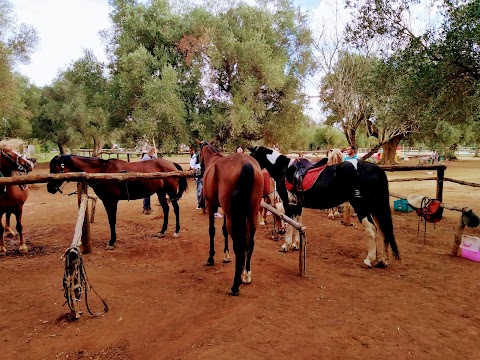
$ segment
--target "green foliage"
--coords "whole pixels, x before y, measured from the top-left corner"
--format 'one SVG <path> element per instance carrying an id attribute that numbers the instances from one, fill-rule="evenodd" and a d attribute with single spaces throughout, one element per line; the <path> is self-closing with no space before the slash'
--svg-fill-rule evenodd
<path id="1" fill-rule="evenodd" d="M 38 40 L 36 31 L 32 28 L 23 24 L 17 25 L 12 12 L 11 4 L 5 0 L 0 0 L 0 108 L 0 137 L 18 137 L 25 138 L 30 136 L 31 132 L 30 119 L 34 110 L 28 110 L 27 106 L 30 102 L 29 95 L 33 95 L 28 89 L 29 85 L 27 80 L 16 74 L 13 71 L 15 64 L 20 62 L 24 63 L 28 62 L 31 51 L 33 50 Z"/>

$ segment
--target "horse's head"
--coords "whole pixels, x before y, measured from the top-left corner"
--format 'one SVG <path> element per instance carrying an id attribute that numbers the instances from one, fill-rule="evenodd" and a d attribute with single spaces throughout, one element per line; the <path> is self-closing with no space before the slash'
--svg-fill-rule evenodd
<path id="1" fill-rule="evenodd" d="M 72 161 L 71 156 L 67 155 L 57 155 L 51 160 L 50 165 L 50 173 L 53 174 L 67 173 L 72 171 L 73 165 Z M 60 191 L 60 187 L 64 181 L 62 180 L 50 180 L 47 184 L 47 188 L 48 192 L 54 194 L 58 191 Z"/>
<path id="2" fill-rule="evenodd" d="M 33 163 L 24 157 L 18 152 L 14 150 L 7 148 L 2 148 L 0 151 L 0 171 L 3 175 L 10 176 L 12 171 L 17 171 L 22 173 L 26 173 L 32 171 L 34 167 Z"/>
<path id="3" fill-rule="evenodd" d="M 202 171 L 202 173 L 205 169 L 210 163 L 212 158 L 222 156 L 220 152 L 210 143 L 206 141 L 204 141 L 200 143 L 200 163 Z"/>

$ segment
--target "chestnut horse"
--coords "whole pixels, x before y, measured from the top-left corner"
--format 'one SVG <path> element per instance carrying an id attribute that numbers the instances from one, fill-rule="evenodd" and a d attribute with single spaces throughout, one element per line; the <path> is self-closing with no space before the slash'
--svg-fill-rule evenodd
<path id="1" fill-rule="evenodd" d="M 251 283 L 251 273 L 250 264 L 254 246 L 254 239 L 257 223 L 257 215 L 262 197 L 264 183 L 262 173 L 258 162 L 249 156 L 242 153 L 235 153 L 228 156 L 224 156 L 208 142 L 202 142 L 200 146 L 200 166 L 205 170 L 203 180 L 203 190 L 206 208 L 209 218 L 210 249 L 207 265 L 214 265 L 214 239 L 215 235 L 214 214 L 220 205 L 224 213 L 223 234 L 225 239 L 224 260 L 229 261 L 228 240 L 228 233 L 232 237 L 235 256 L 235 273 L 233 285 L 229 293 L 231 295 L 238 295 L 241 283 Z"/>
<path id="2" fill-rule="evenodd" d="M 116 223 L 118 200 L 131 200 L 144 198 L 156 193 L 163 209 L 164 217 L 162 230 L 154 236 L 163 237 L 168 225 L 169 206 L 167 199 L 167 194 L 172 204 L 176 218 L 176 225 L 174 237 L 178 236 L 180 228 L 178 201 L 187 188 L 187 181 L 185 177 L 177 178 L 170 178 L 118 181 L 112 182 L 90 181 L 89 184 L 97 195 L 102 201 L 106 210 L 110 227 L 111 236 L 106 249 L 113 250 L 116 242 Z M 180 165 L 161 158 L 146 161 L 128 162 L 116 159 L 107 160 L 91 157 L 71 155 L 57 155 L 50 161 L 50 173 L 86 172 L 91 173 L 114 173 L 137 172 L 144 173 L 177 171 L 182 169 Z M 52 180 L 47 185 L 48 191 L 53 194 L 60 190 L 63 180 Z"/>
<path id="3" fill-rule="evenodd" d="M 28 196 L 28 187 L 23 185 L 8 185 L 0 187 L 0 256 L 6 255 L 6 249 L 4 241 L 5 232 L 8 232 L 14 236 L 14 232 L 10 229 L 10 217 L 13 213 L 16 218 L 16 227 L 19 237 L 19 251 L 23 253 L 27 253 L 27 247 L 24 241 L 23 234 L 22 220 L 23 206 Z M 10 177 L 15 172 L 26 173 L 32 170 L 34 166 L 32 162 L 28 160 L 17 152 L 7 148 L 0 148 L 0 173 L 2 177 Z M 2 223 L 3 214 L 6 214 L 7 223 L 5 229 Z"/>
<path id="4" fill-rule="evenodd" d="M 388 180 L 384 170 L 374 164 L 368 162 L 355 160 L 344 161 L 339 164 L 327 166 L 315 177 L 310 177 L 308 187 L 304 187 L 303 179 L 307 178 L 308 170 L 318 169 L 323 163 L 322 161 L 314 164 L 307 161 L 295 160 L 290 159 L 276 151 L 260 146 L 249 148 L 253 157 L 267 170 L 277 183 L 277 188 L 284 205 L 286 216 L 291 217 L 301 217 L 303 207 L 315 209 L 328 209 L 349 201 L 356 213 L 359 220 L 364 227 L 369 239 L 369 246 L 367 256 L 364 260 L 364 265 L 368 267 L 377 266 L 386 266 L 388 257 L 387 250 L 390 245 L 395 259 L 399 259 L 400 255 L 394 236 L 389 197 Z M 286 251 L 292 244 L 292 233 L 289 226 L 283 250 Z M 375 230 L 383 241 L 379 257 L 377 257 L 377 241 Z M 298 240 L 293 247 L 298 248 Z"/>
<path id="5" fill-rule="evenodd" d="M 262 173 L 264 177 L 264 188 L 262 201 L 278 210 L 280 213 L 284 214 L 285 212 L 280 198 L 276 189 L 276 185 L 274 179 L 269 175 L 268 170 L 262 169 Z M 279 234 L 285 234 L 285 224 L 283 220 L 279 217 L 273 214 L 274 230 Z M 258 225 L 265 226 L 267 222 L 267 209 L 261 207 L 258 214 Z"/>

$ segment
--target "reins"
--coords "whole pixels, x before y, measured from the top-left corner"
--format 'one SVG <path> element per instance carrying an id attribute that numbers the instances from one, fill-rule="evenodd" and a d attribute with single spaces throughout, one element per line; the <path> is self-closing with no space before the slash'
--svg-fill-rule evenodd
<path id="1" fill-rule="evenodd" d="M 86 272 L 80 250 L 78 247 L 69 247 L 61 258 L 65 260 L 65 270 L 63 280 L 64 295 L 66 299 L 66 303 L 71 311 L 77 314 L 78 308 L 78 303 L 81 301 L 82 289 L 84 289 L 85 295 L 85 302 L 87 310 L 92 316 L 97 317 L 107 312 L 108 312 L 108 306 L 105 301 L 95 290 L 89 281 Z M 102 302 L 104 307 L 104 311 L 94 314 L 90 308 L 88 301 L 88 293 L 91 289 Z M 76 256 L 72 259 L 69 255 L 73 253 Z"/>

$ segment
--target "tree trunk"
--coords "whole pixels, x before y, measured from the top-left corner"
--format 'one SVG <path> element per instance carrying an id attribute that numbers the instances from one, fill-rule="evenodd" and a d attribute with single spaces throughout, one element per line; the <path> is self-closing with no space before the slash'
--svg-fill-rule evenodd
<path id="1" fill-rule="evenodd" d="M 104 143 L 102 140 L 96 138 L 92 139 L 94 140 L 93 148 L 92 157 L 99 157 L 101 151 L 103 147 Z"/>
<path id="2" fill-rule="evenodd" d="M 343 127 L 343 128 L 345 136 L 346 136 L 348 144 L 351 145 L 356 146 L 354 147 L 358 150 L 356 142 L 356 129 L 352 127 L 346 126 Z"/>
<path id="3" fill-rule="evenodd" d="M 404 136 L 405 135 L 401 134 L 390 139 L 385 143 L 383 145 L 383 152 L 380 164 L 387 165 L 394 165 L 396 162 L 396 149 L 398 145 Z"/>
<path id="4" fill-rule="evenodd" d="M 66 145 L 61 143 L 57 143 L 57 145 L 59 149 L 60 154 L 62 155 L 66 153 Z"/>

